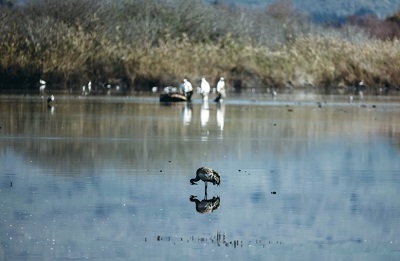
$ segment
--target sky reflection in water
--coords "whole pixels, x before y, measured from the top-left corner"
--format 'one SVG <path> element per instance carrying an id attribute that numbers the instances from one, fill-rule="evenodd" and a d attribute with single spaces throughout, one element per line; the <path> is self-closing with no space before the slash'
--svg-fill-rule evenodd
<path id="1" fill-rule="evenodd" d="M 400 182 L 400 149 L 398 110 L 390 107 L 329 106 L 267 105 L 197 103 L 166 106 L 153 102 L 102 101 L 64 98 L 50 108 L 40 100 L 5 99 L 0 106 L 0 260 L 26 259 L 30 260 L 79 259 L 150 259 L 227 258 L 236 260 L 273 258 L 316 259 L 327 256 L 331 259 L 399 259 L 400 247 L 398 236 L 400 232 L 400 201 L 397 195 Z M 207 166 L 219 171 L 222 179 L 220 187 L 208 185 L 208 200 L 219 205 L 212 211 L 201 215 L 195 205 L 204 200 L 204 185 L 191 186 L 189 182 L 199 166 Z"/>

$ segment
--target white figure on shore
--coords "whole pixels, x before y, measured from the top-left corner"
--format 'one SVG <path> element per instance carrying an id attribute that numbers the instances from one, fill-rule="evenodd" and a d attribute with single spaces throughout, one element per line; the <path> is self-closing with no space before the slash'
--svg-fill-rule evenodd
<path id="1" fill-rule="evenodd" d="M 224 79 L 222 76 L 217 84 L 216 90 L 217 92 L 217 96 L 215 100 L 217 102 L 222 102 L 223 100 L 226 96 L 225 85 Z"/>
<path id="2" fill-rule="evenodd" d="M 209 83 L 208 82 L 205 78 L 202 78 L 201 83 L 201 94 L 203 98 L 203 101 L 207 101 L 208 100 L 208 96 L 210 92 L 211 88 Z"/>
<path id="3" fill-rule="evenodd" d="M 39 88 L 40 92 L 43 92 L 45 90 L 46 86 L 46 82 L 44 80 L 40 79 L 39 82 L 40 84 Z"/>
<path id="4" fill-rule="evenodd" d="M 183 80 L 184 93 L 187 99 L 187 101 L 190 101 L 191 99 L 192 93 L 193 95 L 193 88 L 191 83 L 186 79 Z"/>

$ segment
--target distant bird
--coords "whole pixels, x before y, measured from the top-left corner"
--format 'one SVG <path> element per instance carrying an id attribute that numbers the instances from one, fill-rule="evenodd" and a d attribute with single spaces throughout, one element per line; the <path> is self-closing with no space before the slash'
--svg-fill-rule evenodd
<path id="1" fill-rule="evenodd" d="M 54 101 L 55 97 L 54 99 L 54 95 L 52 95 L 47 98 L 47 102 L 50 103 L 53 101 Z"/>
<path id="2" fill-rule="evenodd" d="M 190 180 L 191 185 L 197 185 L 197 181 L 201 180 L 205 182 L 205 190 L 207 190 L 207 182 L 211 182 L 214 185 L 220 186 L 220 176 L 215 170 L 205 167 L 200 167 L 196 172 L 196 178 Z"/>
<path id="3" fill-rule="evenodd" d="M 152 86 L 152 92 L 154 93 L 158 91 L 158 87 L 154 86 L 153 88 Z"/>
<path id="4" fill-rule="evenodd" d="M 88 91 L 91 92 L 91 89 L 92 85 L 91 81 L 89 81 L 88 86 Z"/>
<path id="5" fill-rule="evenodd" d="M 197 196 L 192 195 L 191 194 L 190 199 L 191 202 L 195 202 L 196 206 L 196 211 L 202 214 L 212 212 L 217 209 L 220 205 L 220 198 L 218 197 L 214 197 L 211 199 L 204 199 L 200 201 L 200 200 L 195 197 Z"/>
<path id="6" fill-rule="evenodd" d="M 40 85 L 46 85 L 46 82 L 44 80 L 40 79 L 39 81 Z"/>

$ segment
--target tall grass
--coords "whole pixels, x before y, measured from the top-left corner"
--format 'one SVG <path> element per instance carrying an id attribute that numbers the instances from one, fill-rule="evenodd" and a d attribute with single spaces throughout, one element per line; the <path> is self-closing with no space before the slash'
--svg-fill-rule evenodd
<path id="1" fill-rule="evenodd" d="M 171 1 L 151 0 L 122 0 L 118 1 L 74 0 L 68 1 L 44 0 L 30 0 L 26 4 L 12 7 L 0 7 L 0 77 L 3 87 L 15 83 L 34 87 L 40 77 L 50 84 L 75 88 L 90 80 L 96 84 L 106 84 L 116 79 L 127 88 L 148 89 L 155 85 L 177 85 L 184 78 L 189 78 L 195 85 L 204 76 L 213 83 L 221 76 L 225 77 L 231 90 L 257 87 L 262 88 L 272 87 L 276 88 L 312 86 L 330 91 L 339 86 L 351 85 L 362 79 L 368 86 L 378 86 L 388 83 L 399 86 L 400 49 L 398 40 L 378 40 L 368 37 L 366 33 L 353 27 L 347 27 L 341 30 L 321 28 L 311 24 L 302 16 L 294 15 L 290 6 L 284 6 L 284 12 L 278 12 L 282 7 L 276 6 L 261 11 L 234 9 L 221 5 L 206 5 L 198 0 L 175 0 Z"/>

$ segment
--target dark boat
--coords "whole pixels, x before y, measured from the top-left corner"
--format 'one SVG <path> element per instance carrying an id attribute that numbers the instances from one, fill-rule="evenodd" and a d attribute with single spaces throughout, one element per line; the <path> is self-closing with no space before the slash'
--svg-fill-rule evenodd
<path id="1" fill-rule="evenodd" d="M 183 94 L 178 92 L 170 92 L 168 93 L 164 92 L 160 94 L 160 98 L 159 101 L 162 102 L 183 102 L 187 101 L 187 97 Z"/>

